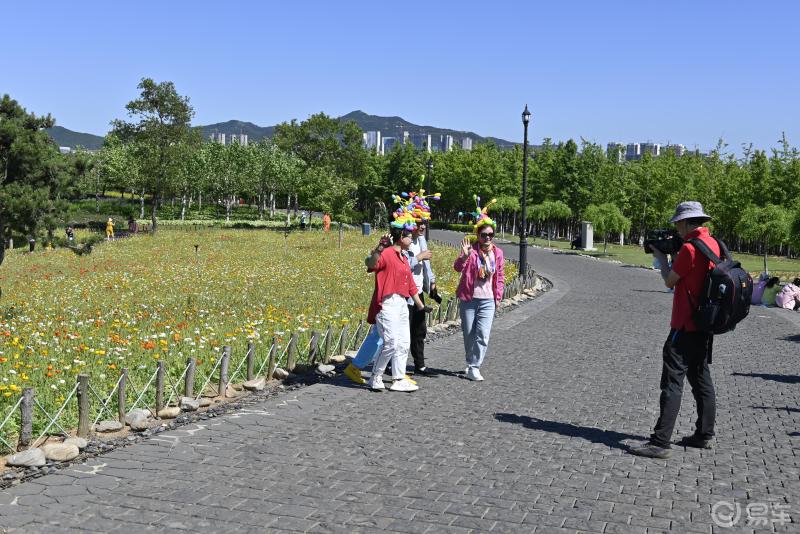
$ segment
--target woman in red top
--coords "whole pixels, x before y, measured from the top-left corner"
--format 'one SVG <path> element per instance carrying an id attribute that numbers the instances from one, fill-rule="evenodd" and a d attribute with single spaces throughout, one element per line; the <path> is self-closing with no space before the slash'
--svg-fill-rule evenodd
<path id="1" fill-rule="evenodd" d="M 389 389 L 393 391 L 412 392 L 419 387 L 406 378 L 406 364 L 410 347 L 410 336 L 407 298 L 412 298 L 416 307 L 421 310 L 426 308 L 419 298 L 418 293 L 407 258 L 403 251 L 408 249 L 412 241 L 413 225 L 407 224 L 400 228 L 392 227 L 392 245 L 387 247 L 388 241 L 385 235 L 367 259 L 368 270 L 375 273 L 375 286 L 367 320 L 371 324 L 375 324 L 383 340 L 383 344 L 380 354 L 374 362 L 372 376 L 366 385 L 373 391 L 385 390 L 382 377 L 388 363 L 392 361 L 393 384 Z"/>

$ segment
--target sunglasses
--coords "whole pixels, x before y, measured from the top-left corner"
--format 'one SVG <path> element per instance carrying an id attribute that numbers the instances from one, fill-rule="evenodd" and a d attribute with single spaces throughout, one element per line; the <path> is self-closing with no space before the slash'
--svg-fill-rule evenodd
<path id="1" fill-rule="evenodd" d="M 495 234 L 493 233 L 480 233 L 479 236 L 485 239 L 491 239 L 493 238 Z"/>

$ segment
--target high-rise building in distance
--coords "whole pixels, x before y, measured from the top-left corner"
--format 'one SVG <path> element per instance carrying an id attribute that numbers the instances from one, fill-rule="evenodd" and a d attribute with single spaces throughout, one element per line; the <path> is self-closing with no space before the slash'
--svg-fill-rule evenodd
<path id="1" fill-rule="evenodd" d="M 648 153 L 654 157 L 658 157 L 660 154 L 661 145 L 656 143 L 646 142 L 640 144 L 641 155 Z"/>
<path id="2" fill-rule="evenodd" d="M 669 144 L 664 147 L 665 150 L 672 150 L 677 157 L 683 156 L 686 152 L 686 147 L 682 144 Z"/>
<path id="3" fill-rule="evenodd" d="M 607 144 L 607 150 L 606 154 L 608 159 L 614 161 L 618 163 L 622 162 L 625 158 L 626 147 L 622 143 L 612 142 Z"/>
<path id="4" fill-rule="evenodd" d="M 442 152 L 446 152 L 452 149 L 454 143 L 454 139 L 452 135 L 439 135 L 439 143 L 434 143 L 434 149 Z"/>
<path id="5" fill-rule="evenodd" d="M 418 149 L 424 151 L 431 152 L 432 149 L 431 144 L 431 134 L 412 134 L 408 136 L 408 141 L 412 144 Z"/>
<path id="6" fill-rule="evenodd" d="M 383 146 L 381 140 L 381 131 L 368 131 L 364 133 L 364 144 L 367 149 L 371 149 L 375 150 L 379 154 L 383 154 Z"/>
<path id="7" fill-rule="evenodd" d="M 625 155 L 625 159 L 628 161 L 641 159 L 641 149 L 639 143 L 630 143 L 626 145 Z"/>
<path id="8" fill-rule="evenodd" d="M 394 146 L 398 144 L 398 139 L 394 137 L 382 137 L 382 150 L 383 154 L 389 154 Z"/>

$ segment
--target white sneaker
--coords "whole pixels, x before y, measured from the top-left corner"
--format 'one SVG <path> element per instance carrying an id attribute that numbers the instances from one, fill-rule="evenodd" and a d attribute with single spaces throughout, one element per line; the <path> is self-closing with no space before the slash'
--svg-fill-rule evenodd
<path id="1" fill-rule="evenodd" d="M 414 384 L 410 381 L 405 379 L 394 381 L 392 385 L 389 389 L 390 391 L 407 392 L 413 392 L 418 390 L 420 387 Z"/>
<path id="2" fill-rule="evenodd" d="M 466 372 L 466 378 L 473 381 L 483 381 L 484 379 L 480 373 L 479 369 L 476 367 L 469 367 Z"/>
<path id="3" fill-rule="evenodd" d="M 377 391 L 382 391 L 386 389 L 383 382 L 382 377 L 377 375 L 373 375 L 367 382 L 367 386 L 370 390 Z"/>

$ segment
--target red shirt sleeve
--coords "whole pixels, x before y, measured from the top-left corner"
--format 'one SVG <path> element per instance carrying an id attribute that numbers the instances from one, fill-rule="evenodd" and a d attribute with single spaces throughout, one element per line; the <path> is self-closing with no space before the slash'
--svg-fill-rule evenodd
<path id="1" fill-rule="evenodd" d="M 672 270 L 682 278 L 684 278 L 689 275 L 695 262 L 696 250 L 694 246 L 688 243 L 684 243 L 678 253 L 672 265 Z"/>
<path id="2" fill-rule="evenodd" d="M 384 269 L 386 265 L 386 259 L 384 258 L 384 254 L 386 251 L 388 247 L 386 249 L 385 247 L 379 256 L 379 259 L 374 268 L 368 268 L 368 272 L 375 272 L 380 271 Z"/>

